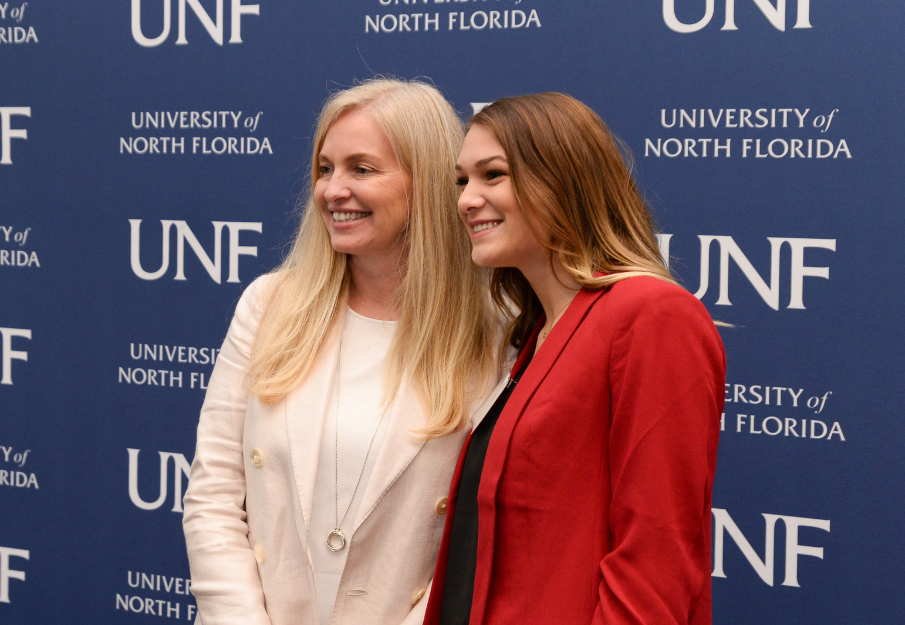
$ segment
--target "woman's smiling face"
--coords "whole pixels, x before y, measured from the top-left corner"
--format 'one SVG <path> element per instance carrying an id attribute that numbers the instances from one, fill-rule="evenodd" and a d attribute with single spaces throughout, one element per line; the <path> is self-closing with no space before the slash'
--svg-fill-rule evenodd
<path id="1" fill-rule="evenodd" d="M 480 125 L 473 125 L 466 135 L 456 166 L 457 179 L 461 192 L 458 202 L 458 212 L 470 235 L 473 247 L 472 259 L 477 265 L 485 267 L 509 267 L 522 268 L 546 259 L 549 253 L 534 234 L 514 194 L 509 163 L 504 149 L 492 132 Z"/>
<path id="2" fill-rule="evenodd" d="M 402 248 L 408 213 L 408 198 L 412 186 L 411 175 L 400 166 L 386 135 L 374 119 L 364 111 L 356 111 L 342 115 L 336 120 L 327 132 L 318 156 L 318 176 L 314 184 L 314 200 L 330 235 L 332 247 L 337 251 L 355 256 L 381 256 L 398 255 Z"/>

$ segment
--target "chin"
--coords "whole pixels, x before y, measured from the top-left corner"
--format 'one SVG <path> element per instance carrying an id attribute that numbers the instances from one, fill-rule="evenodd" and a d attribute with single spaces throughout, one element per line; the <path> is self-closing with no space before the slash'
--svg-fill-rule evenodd
<path id="1" fill-rule="evenodd" d="M 357 255 L 361 250 L 361 246 L 356 244 L 355 242 L 346 240 L 331 238 L 331 246 L 336 252 L 346 254 Z"/>
<path id="2" fill-rule="evenodd" d="M 472 262 L 479 267 L 490 268 L 494 268 L 504 266 L 495 261 L 493 255 L 479 252 L 473 248 L 472 256 Z"/>

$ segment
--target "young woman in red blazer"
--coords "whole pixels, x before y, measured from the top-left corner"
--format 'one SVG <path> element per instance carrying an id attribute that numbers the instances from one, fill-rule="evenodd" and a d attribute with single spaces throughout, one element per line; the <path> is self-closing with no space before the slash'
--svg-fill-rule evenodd
<path id="1" fill-rule="evenodd" d="M 512 314 L 506 342 L 520 351 L 509 384 L 486 418 L 476 425 L 460 457 L 449 496 L 448 515 L 425 622 L 430 625 L 575 624 L 711 624 L 711 498 L 725 379 L 725 356 L 720 338 L 705 307 L 673 280 L 659 253 L 650 215 L 606 126 L 592 110 L 569 96 L 549 93 L 498 100 L 473 117 L 457 166 L 460 188 L 459 213 L 472 237 L 474 262 L 491 269 L 495 303 Z"/>

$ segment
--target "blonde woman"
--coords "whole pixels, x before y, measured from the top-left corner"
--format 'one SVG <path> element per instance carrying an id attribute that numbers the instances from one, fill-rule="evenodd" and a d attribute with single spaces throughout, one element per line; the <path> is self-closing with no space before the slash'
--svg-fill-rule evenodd
<path id="1" fill-rule="evenodd" d="M 319 117 L 313 147 L 311 193 L 292 252 L 278 270 L 252 283 L 240 301 L 221 352 L 202 409 L 191 479 L 185 498 L 184 526 L 194 591 L 203 625 L 376 624 L 421 623 L 446 513 L 446 493 L 477 391 L 495 382 L 497 337 L 479 271 L 469 261 L 469 243 L 456 218 L 455 158 L 462 141 L 461 125 L 454 111 L 436 89 L 423 83 L 378 79 L 332 95 Z"/>

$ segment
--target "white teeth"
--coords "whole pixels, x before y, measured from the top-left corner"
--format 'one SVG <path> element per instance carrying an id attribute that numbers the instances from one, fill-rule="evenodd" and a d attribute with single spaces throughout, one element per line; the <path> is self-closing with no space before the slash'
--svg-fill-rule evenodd
<path id="1" fill-rule="evenodd" d="M 476 233 L 489 229 L 498 225 L 502 221 L 495 221 L 493 222 L 487 222 L 477 225 L 473 227 L 473 232 Z"/>
<path id="2" fill-rule="evenodd" d="M 356 212 L 352 213 L 344 212 L 332 212 L 333 219 L 338 222 L 343 222 L 355 220 L 360 219 L 368 215 L 370 213 Z"/>

